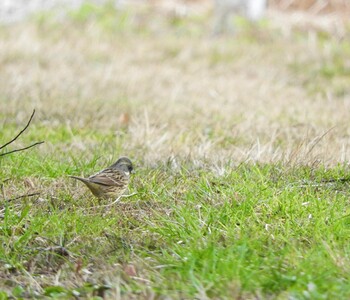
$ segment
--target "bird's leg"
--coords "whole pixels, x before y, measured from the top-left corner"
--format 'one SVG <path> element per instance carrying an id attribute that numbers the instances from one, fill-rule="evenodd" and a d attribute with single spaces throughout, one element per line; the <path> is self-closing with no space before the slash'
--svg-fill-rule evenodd
<path id="1" fill-rule="evenodd" d="M 129 195 L 122 195 L 117 198 L 116 199 L 116 200 L 109 204 L 105 205 L 94 206 L 89 208 L 89 209 L 93 209 L 92 208 L 94 209 L 99 208 L 109 207 L 117 203 L 122 199 L 120 198 L 128 198 L 133 196 L 137 194 L 138 193 L 133 193 Z"/>

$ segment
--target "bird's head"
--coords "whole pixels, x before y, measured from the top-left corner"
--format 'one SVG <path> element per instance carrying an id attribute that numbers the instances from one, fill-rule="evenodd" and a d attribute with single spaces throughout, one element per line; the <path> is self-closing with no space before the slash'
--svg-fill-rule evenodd
<path id="1" fill-rule="evenodd" d="M 123 171 L 129 175 L 130 174 L 134 171 L 132 163 L 130 159 L 126 157 L 122 157 L 118 159 L 111 167 L 115 168 L 119 170 Z"/>

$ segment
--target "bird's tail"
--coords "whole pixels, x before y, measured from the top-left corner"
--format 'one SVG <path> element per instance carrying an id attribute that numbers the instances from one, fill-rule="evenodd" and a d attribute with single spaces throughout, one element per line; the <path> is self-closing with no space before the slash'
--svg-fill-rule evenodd
<path id="1" fill-rule="evenodd" d="M 76 176 L 71 176 L 71 175 L 68 177 L 73 178 L 79 180 L 83 182 L 88 182 L 88 180 L 84 178 Z"/>

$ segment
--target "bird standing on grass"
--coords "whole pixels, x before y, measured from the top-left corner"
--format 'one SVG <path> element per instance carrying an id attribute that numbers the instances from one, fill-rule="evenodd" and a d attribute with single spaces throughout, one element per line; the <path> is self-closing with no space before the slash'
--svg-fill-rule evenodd
<path id="1" fill-rule="evenodd" d="M 127 188 L 129 181 L 130 175 L 133 170 L 133 166 L 129 158 L 125 157 L 121 157 L 113 164 L 109 167 L 87 178 L 78 177 L 76 176 L 69 176 L 73 178 L 81 181 L 89 188 L 93 195 L 100 199 L 108 199 L 106 200 L 116 199 L 124 194 Z"/>

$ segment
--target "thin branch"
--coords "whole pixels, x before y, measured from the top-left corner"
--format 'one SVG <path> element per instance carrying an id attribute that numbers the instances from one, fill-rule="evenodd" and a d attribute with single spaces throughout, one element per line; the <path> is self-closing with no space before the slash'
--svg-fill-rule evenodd
<path id="1" fill-rule="evenodd" d="M 33 118 L 35 113 L 35 109 L 34 109 L 31 116 L 26 125 L 13 139 L 1 146 L 0 145 L 0 150 L 12 143 L 21 135 L 22 135 L 24 131 L 28 128 Z M 0 157 L 3 156 L 16 152 L 23 151 L 31 148 L 37 145 L 44 143 L 44 141 L 40 141 L 42 142 L 37 142 L 29 146 L 22 148 L 13 150 L 8 152 L 2 153 L 1 152 Z"/>
<path id="2" fill-rule="evenodd" d="M 2 153 L 1 152 L 0 157 L 6 155 L 16 152 L 23 151 L 33 147 L 37 145 L 39 145 L 45 142 L 43 141 L 39 142 L 37 142 L 29 146 L 22 148 L 13 150 L 5 153 Z"/>
<path id="3" fill-rule="evenodd" d="M 27 124 L 13 139 L 1 146 L 0 145 L 0 150 L 2 149 L 13 142 L 27 129 L 31 122 L 33 118 L 35 113 L 35 109 L 34 109 L 32 114 L 28 122 L 27 123 Z"/>
<path id="4" fill-rule="evenodd" d="M 328 183 L 345 183 L 350 181 L 350 178 L 349 177 L 346 177 L 342 178 L 336 178 L 326 179 L 322 179 L 321 182 Z"/>
<path id="5" fill-rule="evenodd" d="M 34 192 L 36 193 L 32 193 L 19 196 L 15 197 L 16 198 L 5 199 L 6 202 L 11 202 L 22 198 L 34 196 L 40 195 L 40 192 Z"/>

